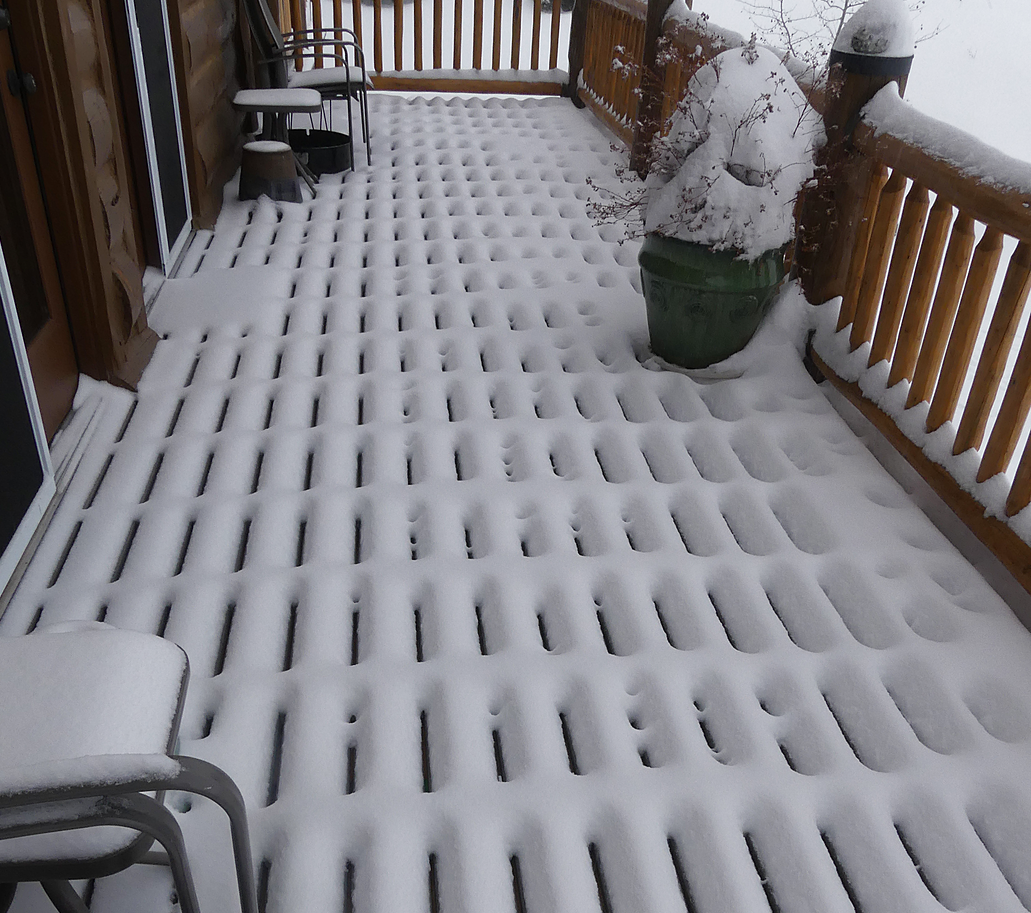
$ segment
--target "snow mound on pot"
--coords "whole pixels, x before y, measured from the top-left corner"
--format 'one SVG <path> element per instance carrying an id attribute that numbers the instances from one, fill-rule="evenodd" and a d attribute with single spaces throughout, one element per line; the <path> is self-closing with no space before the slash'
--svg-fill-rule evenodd
<path id="1" fill-rule="evenodd" d="M 834 51 L 892 58 L 912 56 L 915 48 L 915 29 L 903 0 L 870 0 L 843 26 L 834 43 Z"/>
<path id="2" fill-rule="evenodd" d="M 813 148 L 823 137 L 821 125 L 789 72 L 772 52 L 751 45 L 722 53 L 696 72 L 674 117 L 668 135 L 658 143 L 657 159 L 648 179 L 644 229 L 722 250 L 734 249 L 749 261 L 792 240 L 794 233 L 793 205 L 801 186 L 813 175 Z"/>

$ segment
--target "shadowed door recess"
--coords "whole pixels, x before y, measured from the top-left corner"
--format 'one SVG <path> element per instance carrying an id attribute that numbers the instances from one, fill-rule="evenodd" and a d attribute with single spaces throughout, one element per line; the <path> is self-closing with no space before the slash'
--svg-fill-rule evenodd
<path id="1" fill-rule="evenodd" d="M 36 77 L 20 69 L 16 44 L 17 18 L 5 6 L 0 8 L 0 189 L 0 241 L 5 252 L 17 312 L 48 440 L 52 438 L 70 409 L 77 385 L 78 371 L 53 246 L 48 217 L 37 168 L 33 137 L 23 100 L 37 90 Z"/>

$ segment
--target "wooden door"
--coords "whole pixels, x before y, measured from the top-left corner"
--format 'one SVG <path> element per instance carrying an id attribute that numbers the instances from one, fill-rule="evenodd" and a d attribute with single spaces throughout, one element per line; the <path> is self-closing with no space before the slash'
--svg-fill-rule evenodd
<path id="1" fill-rule="evenodd" d="M 0 58 L 0 242 L 6 255 L 12 290 L 47 439 L 51 440 L 71 407 L 77 385 L 78 371 L 37 164 L 34 140 L 23 100 L 36 90 L 35 75 L 20 70 L 17 49 L 18 22 L 3 3 L 0 10 Z"/>

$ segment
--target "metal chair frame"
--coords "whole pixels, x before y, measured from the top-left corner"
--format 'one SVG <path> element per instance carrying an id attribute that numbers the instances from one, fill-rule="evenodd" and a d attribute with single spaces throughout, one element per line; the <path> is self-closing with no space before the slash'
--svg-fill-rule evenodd
<path id="1" fill-rule="evenodd" d="M 137 772 L 123 776 L 107 771 L 98 776 L 94 759 L 86 758 L 82 776 L 66 772 L 57 783 L 45 782 L 16 789 L 0 789 L 0 840 L 102 826 L 119 826 L 137 831 L 139 835 L 121 848 L 103 855 L 0 862 L 0 913 L 7 913 L 19 882 L 38 881 L 59 913 L 89 913 L 85 905 L 69 882 L 76 879 L 105 877 L 142 861 L 151 861 L 149 851 L 155 839 L 165 849 L 183 913 L 201 913 L 180 827 L 162 800 L 168 789 L 198 795 L 215 801 L 228 815 L 242 913 L 258 913 L 245 803 L 239 790 L 228 775 L 210 762 L 171 754 L 179 731 L 190 668 L 184 652 L 181 683 L 165 755 L 132 756 L 141 763 Z"/>
<path id="2" fill-rule="evenodd" d="M 244 0 L 245 14 L 261 55 L 261 61 L 270 88 L 290 88 L 292 64 L 298 58 L 331 58 L 336 65 L 328 70 L 343 69 L 345 81 L 310 86 L 319 91 L 324 99 L 346 98 L 348 106 L 348 129 L 350 134 L 354 126 L 350 99 L 355 98 L 359 104 L 359 112 L 368 161 L 371 166 L 371 149 L 369 133 L 368 102 L 369 81 L 363 52 L 354 31 L 344 28 L 334 28 L 299 30 L 283 35 L 265 0 Z M 361 73 L 360 81 L 351 78 L 352 67 Z M 349 60 L 352 53 L 354 57 L 354 64 Z"/>

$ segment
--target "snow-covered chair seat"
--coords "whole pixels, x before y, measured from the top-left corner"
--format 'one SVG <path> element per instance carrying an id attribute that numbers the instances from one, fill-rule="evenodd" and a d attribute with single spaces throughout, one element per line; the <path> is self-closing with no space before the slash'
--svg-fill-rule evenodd
<path id="1" fill-rule="evenodd" d="M 189 675 L 187 656 L 179 647 L 155 636 L 89 624 L 56 628 L 25 636 L 0 638 L 0 911 L 7 910 L 19 881 L 39 881 L 61 913 L 82 913 L 86 908 L 68 882 L 73 879 L 104 877 L 141 860 L 156 839 L 167 852 L 183 913 L 196 913 L 198 906 L 181 830 L 161 801 L 165 790 L 189 791 L 215 800 L 229 815 L 243 913 L 256 913 L 252 864 L 243 798 L 228 775 L 207 762 L 173 756 Z"/>

